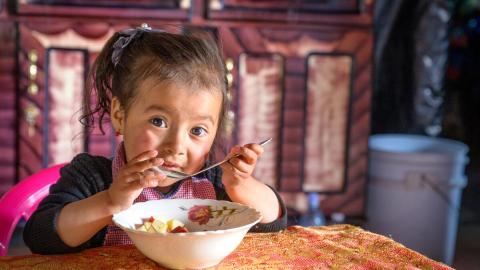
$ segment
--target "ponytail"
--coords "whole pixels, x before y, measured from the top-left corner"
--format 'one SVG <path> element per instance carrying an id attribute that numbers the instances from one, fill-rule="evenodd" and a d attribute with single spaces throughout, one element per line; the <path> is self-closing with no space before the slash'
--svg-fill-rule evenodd
<path id="1" fill-rule="evenodd" d="M 106 113 L 108 115 L 110 111 L 111 99 L 113 95 L 112 88 L 112 80 L 114 76 L 115 68 L 112 62 L 113 44 L 119 37 L 119 33 L 115 33 L 107 42 L 100 53 L 97 57 L 89 73 L 84 91 L 82 105 L 82 114 L 79 120 L 88 130 L 89 133 L 95 125 L 95 114 L 98 114 L 98 123 L 101 133 L 105 134 L 102 123 Z"/>

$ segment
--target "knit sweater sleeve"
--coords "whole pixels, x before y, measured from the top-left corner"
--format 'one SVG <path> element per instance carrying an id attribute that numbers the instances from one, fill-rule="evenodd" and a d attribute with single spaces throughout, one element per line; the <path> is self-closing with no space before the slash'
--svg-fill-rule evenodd
<path id="1" fill-rule="evenodd" d="M 285 204 L 282 199 L 278 192 L 273 188 L 269 186 L 275 194 L 278 200 L 280 207 L 282 210 L 282 215 L 275 220 L 269 223 L 259 223 L 254 226 L 250 229 L 250 232 L 274 232 L 282 230 L 286 228 L 287 224 L 287 210 Z M 221 168 L 217 167 L 207 172 L 205 176 L 213 183 L 215 189 L 216 195 L 217 200 L 224 200 L 231 201 L 230 197 L 229 197 L 224 188 L 223 184 L 221 180 L 222 176 L 222 172 Z"/>
<path id="2" fill-rule="evenodd" d="M 93 247 L 101 246 L 106 233 L 106 227 L 100 231 L 89 240 L 81 245 L 73 248 L 65 244 L 61 239 L 58 234 L 56 226 L 58 216 L 62 208 L 67 204 L 87 198 L 101 191 L 106 190 L 111 183 L 112 179 L 111 170 L 111 161 L 103 157 L 80 154 L 73 159 L 70 164 L 68 164 L 60 170 L 60 178 L 55 184 L 50 187 L 49 194 L 43 199 L 38 208 L 28 220 L 24 229 L 24 241 L 33 253 L 46 254 L 55 254 L 75 252 Z"/>

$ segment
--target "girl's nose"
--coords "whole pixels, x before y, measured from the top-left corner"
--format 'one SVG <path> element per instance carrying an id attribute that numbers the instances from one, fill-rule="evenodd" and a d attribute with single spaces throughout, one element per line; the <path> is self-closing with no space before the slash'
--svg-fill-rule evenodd
<path id="1" fill-rule="evenodd" d="M 163 149 L 164 152 L 170 155 L 181 155 L 185 153 L 185 138 L 179 135 L 173 135 L 173 134 L 167 138 L 166 139 L 162 145 Z"/>

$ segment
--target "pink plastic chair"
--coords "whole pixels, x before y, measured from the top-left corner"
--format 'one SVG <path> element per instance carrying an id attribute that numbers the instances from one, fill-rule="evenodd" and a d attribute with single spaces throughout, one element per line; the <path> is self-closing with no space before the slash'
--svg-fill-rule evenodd
<path id="1" fill-rule="evenodd" d="M 59 179 L 60 175 L 60 168 L 66 164 L 59 164 L 45 169 L 34 174 L 28 177 L 10 189 L 0 200 L 0 256 L 4 256 L 7 254 L 10 241 L 14 230 L 17 224 L 22 216 L 26 221 L 30 217 L 35 210 L 42 199 L 48 195 L 49 187 Z"/>

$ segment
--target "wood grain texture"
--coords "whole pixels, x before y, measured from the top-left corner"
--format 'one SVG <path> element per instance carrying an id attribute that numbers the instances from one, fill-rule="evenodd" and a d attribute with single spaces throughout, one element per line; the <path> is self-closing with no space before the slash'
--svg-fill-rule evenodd
<path id="1" fill-rule="evenodd" d="M 283 82 L 282 80 L 284 71 L 283 60 L 279 55 L 266 55 L 260 56 L 241 54 L 239 61 L 239 72 L 240 84 L 237 96 L 238 102 L 236 136 L 236 141 L 240 143 L 258 142 L 268 138 L 272 138 L 274 142 L 264 146 L 265 151 L 257 164 L 254 175 L 258 179 L 271 186 L 276 186 L 279 177 L 278 172 L 278 159 L 280 152 L 278 147 L 280 140 L 281 117 L 283 97 Z"/>
<path id="2" fill-rule="evenodd" d="M 110 27 L 96 23 L 90 25 L 92 31 L 88 31 L 89 25 L 80 25 L 76 22 L 53 24 L 47 22 L 43 24 L 20 24 L 20 52 L 19 57 L 20 67 L 20 104 L 19 111 L 23 113 L 28 106 L 35 106 L 41 113 L 36 119 L 35 132 L 29 135 L 28 124 L 23 116 L 18 119 L 19 127 L 19 150 L 18 154 L 19 166 L 19 180 L 46 166 L 71 160 L 76 154 L 87 151 L 108 157 L 112 155 L 115 142 L 112 138 L 112 134 L 109 123 L 105 125 L 106 136 L 99 136 L 100 132 L 97 126 L 88 138 L 84 138 L 83 129 L 78 120 L 80 115 L 82 96 L 87 69 L 106 40 L 115 31 Z M 27 91 L 28 86 L 31 82 L 28 75 L 29 63 L 27 56 L 30 51 L 36 51 L 38 56 L 37 66 L 38 74 L 35 81 L 39 87 L 38 94 L 32 94 Z M 85 140 L 89 140 L 89 149 L 85 149 Z M 48 112 L 45 112 L 45 103 L 48 99 Z M 44 57 L 49 57 L 48 71 L 46 64 L 48 60 Z M 46 50 L 53 47 L 59 48 Z M 48 128 L 44 125 L 48 122 Z M 82 45 L 88 43 L 87 47 Z M 75 50 L 76 46 L 81 47 Z"/>
<path id="3" fill-rule="evenodd" d="M 367 144 L 369 132 L 370 95 L 372 38 L 371 31 L 358 28 L 349 29 L 333 27 L 318 31 L 304 31 L 282 30 L 265 27 L 224 27 L 220 33 L 227 38 L 223 46 L 236 48 L 227 52 L 233 57 L 240 52 L 248 55 L 277 54 L 284 58 L 285 69 L 283 83 L 284 105 L 282 115 L 279 173 L 280 177 L 276 185 L 281 190 L 288 205 L 297 209 L 306 209 L 304 191 L 315 191 L 339 194 L 322 196 L 322 209 L 328 214 L 335 212 L 342 212 L 348 215 L 359 216 L 363 215 L 365 182 L 366 176 Z M 256 84 L 255 89 L 263 93 L 270 93 L 265 85 Z M 307 62 L 308 55 L 316 54 L 324 55 L 311 63 Z M 313 93 L 308 100 L 305 89 Z M 305 130 L 312 123 L 315 129 Z M 302 171 L 306 175 L 302 183 Z M 305 139 L 307 148 L 302 147 Z M 239 114 L 240 118 L 249 116 Z M 240 87 L 238 91 L 247 91 Z M 240 75 L 240 86 L 243 79 Z M 238 110 L 243 110 L 240 104 Z M 304 105 L 307 100 L 306 111 Z M 241 121 L 253 121 L 247 119 Z"/>
<path id="4" fill-rule="evenodd" d="M 85 137 L 83 125 L 78 120 L 81 113 L 81 102 L 83 94 L 85 78 L 87 73 L 88 61 L 86 51 L 80 50 L 50 49 L 47 54 L 49 64 L 47 68 L 48 84 L 48 111 L 46 115 L 49 124 L 49 128 L 43 136 L 48 136 L 47 154 L 48 156 L 48 166 L 65 162 L 72 160 L 75 155 L 86 151 L 85 146 Z"/>
<path id="5" fill-rule="evenodd" d="M 155 1 L 154 6 L 145 4 L 143 6 L 135 1 L 131 1 L 136 3 L 136 5 L 128 8 L 117 6 L 105 6 L 79 5 L 38 5 L 25 3 L 23 2 L 18 4 L 18 13 L 24 15 L 31 15 L 43 17 L 63 17 L 67 16 L 71 18 L 94 17 L 101 18 L 121 18 L 126 19 L 137 18 L 180 20 L 187 21 L 190 9 L 174 8 L 167 7 L 157 4 L 163 1 Z M 92 1 L 91 3 L 96 3 L 96 1 Z"/>
<path id="6" fill-rule="evenodd" d="M 338 0 L 316 1 L 290 1 L 286 0 L 276 1 L 262 1 L 210 0 L 209 2 L 207 18 L 215 20 L 226 20 L 247 21 L 251 20 L 258 21 L 276 21 L 291 24 L 301 23 L 326 24 L 341 24 L 361 26 L 367 26 L 371 24 L 371 16 L 365 16 L 362 12 L 364 8 L 363 1 L 353 0 Z"/>
<path id="7" fill-rule="evenodd" d="M 19 102 L 18 112 L 20 117 L 17 119 L 19 128 L 18 131 L 19 142 L 18 159 L 19 165 L 18 172 L 19 170 L 18 181 L 43 168 L 43 144 L 44 120 L 43 115 L 45 103 L 45 50 L 41 43 L 32 36 L 30 30 L 26 27 L 21 25 L 19 29 L 19 34 L 20 44 L 18 58 L 20 67 L 19 72 L 19 90 L 18 94 Z M 29 78 L 30 61 L 27 55 L 34 51 L 38 59 L 35 63 L 37 70 L 37 76 L 33 79 Z M 26 120 L 26 112 L 27 108 L 35 108 L 38 112 L 34 121 L 33 126 L 28 124 Z M 35 83 L 38 87 L 38 93 L 29 95 L 28 88 L 31 83 Z"/>
<path id="8" fill-rule="evenodd" d="M 155 27 L 162 28 L 168 25 L 180 26 L 185 25 L 214 29 L 217 33 L 225 56 L 234 60 L 233 109 L 237 117 L 236 143 L 255 141 L 264 135 L 276 136 L 276 149 L 268 149 L 259 164 L 258 173 L 265 176 L 260 178 L 279 189 L 288 206 L 305 212 L 307 202 L 304 190 L 330 191 L 341 184 L 340 170 L 346 170 L 342 193 L 321 195 L 322 208 L 326 214 L 339 211 L 352 216 L 363 215 L 367 161 L 367 144 L 370 127 L 372 48 L 372 0 L 362 1 L 356 12 L 325 11 L 313 8 L 307 11 L 301 9 L 313 5 L 328 7 L 351 7 L 355 1 L 297 1 L 298 9 L 294 11 L 277 5 L 277 1 L 233 1 L 222 1 L 229 5 L 215 9 L 210 6 L 195 7 L 191 10 L 183 9 L 134 9 L 127 11 L 120 8 L 79 7 L 72 8 L 32 5 L 19 5 L 19 14 L 10 17 L 4 8 L 1 16 L 4 21 L 18 22 L 20 27 L 18 59 L 20 64 L 17 74 L 8 67 L 15 62 L 15 43 L 10 31 L 12 23 L 1 24 L 2 37 L 8 41 L 1 43 L 0 72 L 1 92 L 5 98 L 0 100 L 0 128 L 11 127 L 12 122 L 19 121 L 18 139 L 22 145 L 17 153 L 10 143 L 17 136 L 2 132 L 1 150 L 13 157 L 17 154 L 21 175 L 26 176 L 41 168 L 33 161 L 42 159 L 42 119 L 37 119 L 34 138 L 27 136 L 27 128 L 21 114 L 17 117 L 13 104 L 17 94 L 21 95 L 20 108 L 32 104 L 43 110 L 45 81 L 44 52 L 47 47 L 80 48 L 88 49 L 90 64 L 108 37 L 116 31 L 146 22 Z M 106 136 L 102 135 L 97 126 L 89 137 L 89 152 L 110 157 L 116 142 L 109 125 L 105 125 Z M 326 64 L 321 61 L 308 67 L 307 57 L 313 53 L 328 55 L 351 55 L 353 70 L 348 74 L 342 71 L 346 64 Z M 39 53 L 37 81 L 40 92 L 35 96 L 27 95 L 28 79 L 27 53 L 33 49 Z M 8 186 L 12 171 L 9 158 L 0 160 L 0 186 Z M 305 167 L 314 167 L 318 160 L 327 165 L 317 172 L 306 172 Z M 346 97 L 342 77 L 352 81 L 352 92 Z M 315 134 L 308 133 L 308 121 L 320 121 Z M 309 99 L 306 89 L 323 94 Z M 315 110 L 305 110 L 305 102 L 313 101 Z M 207 4 L 206 0 L 191 1 L 192 6 Z M 281 65 L 274 59 L 273 54 L 281 58 Z M 343 89 L 339 94 L 330 88 Z M 327 118 L 314 119 L 317 114 Z M 333 174 L 321 174 L 322 169 Z M 247 3 L 253 7 L 239 7 Z M 106 23 L 105 16 L 112 18 Z M 316 69 L 313 77 L 309 72 Z M 305 152 L 304 143 L 309 146 Z M 248 65 L 249 69 L 239 70 Z M 249 56 L 242 60 L 241 55 Z M 319 145 L 310 147 L 319 141 Z M 348 104 L 349 114 L 345 108 Z"/>
<path id="9" fill-rule="evenodd" d="M 345 11 L 356 11 L 359 4 L 359 0 L 335 0 L 313 1 L 298 0 L 294 1 L 288 0 L 279 0 L 275 1 L 261 0 L 223 0 L 221 4 L 223 10 L 240 8 L 244 9 L 265 10 L 289 10 L 314 11 L 334 12 Z M 215 4 L 211 2 L 211 6 L 215 6 Z M 220 2 L 218 1 L 210 1 L 213 2 Z"/>
<path id="10" fill-rule="evenodd" d="M 15 62 L 15 28 L 13 23 L 0 21 L 0 26 L 0 112 L 0 196 L 10 188 L 15 182 L 15 169 L 16 149 L 15 124 L 16 117 L 15 108 L 16 100 L 15 89 L 16 85 L 14 76 L 16 71 Z"/>
<path id="11" fill-rule="evenodd" d="M 353 59 L 348 55 L 310 55 L 307 59 L 307 66 L 306 113 L 304 145 L 304 171 L 302 187 L 305 192 L 341 192 L 345 181 L 345 173 L 347 168 L 346 157 L 348 146 L 348 128 L 350 117 L 351 80 L 353 68 Z"/>

